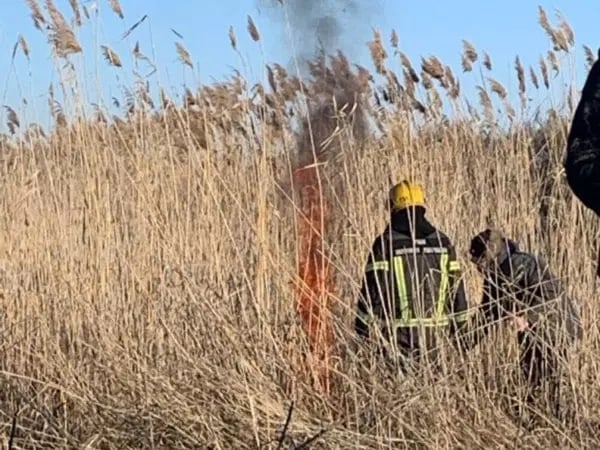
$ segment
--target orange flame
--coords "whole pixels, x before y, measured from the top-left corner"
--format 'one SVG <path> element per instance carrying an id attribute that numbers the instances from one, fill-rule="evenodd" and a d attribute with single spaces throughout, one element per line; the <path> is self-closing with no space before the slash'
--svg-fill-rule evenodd
<path id="1" fill-rule="evenodd" d="M 333 340 L 333 327 L 328 303 L 329 295 L 333 290 L 333 285 L 328 261 L 324 255 L 322 245 L 327 216 L 325 207 L 319 186 L 316 166 L 308 166 L 296 170 L 293 175 L 295 184 L 300 191 L 302 200 L 302 207 L 299 213 L 299 242 L 300 254 L 298 271 L 300 282 L 297 290 L 296 307 L 302 319 L 309 340 L 310 350 L 308 369 L 325 392 L 329 394 L 330 384 L 330 373 L 329 362 Z"/>

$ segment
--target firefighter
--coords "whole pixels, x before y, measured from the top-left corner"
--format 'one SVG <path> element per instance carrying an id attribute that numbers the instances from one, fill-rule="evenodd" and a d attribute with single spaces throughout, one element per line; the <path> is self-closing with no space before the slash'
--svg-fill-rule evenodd
<path id="1" fill-rule="evenodd" d="M 579 315 L 561 283 L 550 270 L 546 262 L 540 257 L 520 250 L 518 244 L 497 230 L 486 229 L 472 239 L 469 252 L 472 261 L 484 277 L 483 298 L 470 329 L 474 335 L 463 341 L 469 348 L 476 344 L 488 333 L 490 326 L 507 319 L 513 322 L 516 327 L 520 353 L 520 364 L 522 372 L 528 383 L 527 402 L 543 406 L 554 415 L 559 414 L 560 380 L 566 359 L 573 344 L 582 337 Z"/>
<path id="2" fill-rule="evenodd" d="M 385 230 L 375 239 L 368 257 L 358 302 L 355 328 L 358 336 L 366 339 L 379 334 L 377 349 L 386 356 L 395 356 L 392 360 L 407 372 L 417 368 L 414 363 L 426 361 L 438 368 L 438 359 L 439 331 L 443 335 L 458 336 L 457 331 L 465 324 L 467 305 L 460 267 L 453 244 L 449 238 L 430 223 L 425 216 L 426 211 L 424 191 L 419 184 L 404 181 L 392 187 L 389 194 L 390 220 Z"/>
<path id="3" fill-rule="evenodd" d="M 573 118 L 567 141 L 567 152 L 565 162 L 566 178 L 571 189 L 577 198 L 588 208 L 594 211 L 596 215 L 600 215 L 600 59 L 593 64 L 583 88 L 580 100 Z M 600 250 L 599 248 L 596 273 L 600 278 Z"/>

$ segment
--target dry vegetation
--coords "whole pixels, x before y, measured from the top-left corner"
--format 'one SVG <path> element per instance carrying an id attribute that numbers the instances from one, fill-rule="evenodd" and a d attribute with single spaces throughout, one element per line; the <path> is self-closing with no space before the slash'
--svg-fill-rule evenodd
<path id="1" fill-rule="evenodd" d="M 77 28 L 90 14 L 75 0 L 71 25 L 49 0 L 42 5 L 29 1 L 35 25 L 46 34 L 65 77 L 48 95 L 56 125 L 49 134 L 20 122 L 17 111 L 8 108 L 7 123 L 14 135 L 3 136 L 0 171 L 0 309 L 2 313 L 0 436 L 14 448 L 281 448 L 406 448 L 594 448 L 600 444 L 594 423 L 600 406 L 598 316 L 593 260 L 597 225 L 567 189 L 561 167 L 569 120 L 577 95 L 567 96 L 566 107 L 527 116 L 528 91 L 550 89 L 573 55 L 573 34 L 564 20 L 554 27 L 542 10 L 539 17 L 554 46 L 531 68 L 515 60 L 518 106 L 494 76 L 491 56 L 465 41 L 461 75 L 433 56 L 412 63 L 392 35 L 390 49 L 376 32 L 370 47 L 377 73 L 354 67 L 341 55 L 313 60 L 311 80 L 301 81 L 276 64 L 268 66 L 268 83 L 250 88 L 240 76 L 187 93 L 180 106 L 162 91 L 151 93 L 145 83 L 136 84 L 118 103 L 125 114 L 112 118 L 99 107 L 92 118 L 76 118 L 66 113 L 52 91 L 71 92 L 69 57 L 86 55 L 77 40 Z M 585 323 L 586 336 L 572 365 L 571 396 L 578 409 L 573 423 L 545 420 L 532 432 L 518 426 L 507 413 L 508 400 L 516 395 L 514 338 L 508 327 L 461 361 L 450 356 L 443 380 L 395 378 L 372 354 L 356 350 L 352 333 L 353 312 L 366 252 L 387 218 L 383 200 L 390 182 L 410 175 L 419 178 L 427 188 L 431 219 L 452 236 L 463 252 L 473 234 L 493 222 L 521 241 L 524 247 L 543 253 L 576 298 Z M 334 305 L 336 356 L 330 396 L 323 396 L 302 373 L 300 365 L 306 342 L 293 305 L 297 246 L 290 168 L 307 161 L 307 135 L 295 135 L 305 111 L 303 99 L 331 99 L 334 94 L 336 106 L 316 102 L 315 145 L 326 142 L 326 149 L 317 151 L 328 210 L 329 225 L 325 246 L 335 280 Z M 479 277 L 463 257 L 466 281 L 475 304 L 478 300 Z M 471 76 L 478 80 L 478 99 L 464 98 L 458 80 Z M 118 71 L 126 58 L 104 45 L 101 53 Z M 192 66 L 192 58 L 181 41 L 175 49 L 183 65 Z M 260 31 L 249 18 L 249 37 L 260 43 Z M 148 60 L 137 43 L 131 52 L 135 60 Z M 30 56 L 24 36 L 14 48 Z M 235 51 L 239 38 L 231 28 L 229 38 Z M 118 1 L 109 2 L 115 13 L 124 17 Z"/>

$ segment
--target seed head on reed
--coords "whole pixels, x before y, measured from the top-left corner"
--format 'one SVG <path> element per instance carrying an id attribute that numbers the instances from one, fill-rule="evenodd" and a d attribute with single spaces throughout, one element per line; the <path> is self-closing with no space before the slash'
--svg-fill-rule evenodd
<path id="1" fill-rule="evenodd" d="M 397 33 L 394 28 L 391 33 L 391 37 L 390 41 L 393 48 L 397 49 L 399 45 L 399 38 Z"/>
<path id="2" fill-rule="evenodd" d="M 79 7 L 78 0 L 69 0 L 70 5 L 73 12 L 74 18 L 73 16 L 75 26 L 81 26 L 82 24 L 81 13 Z"/>
<path id="3" fill-rule="evenodd" d="M 548 70 L 545 59 L 541 55 L 540 58 L 539 63 L 543 81 L 546 88 L 549 89 L 549 77 Z"/>
<path id="4" fill-rule="evenodd" d="M 101 47 L 103 55 L 106 60 L 109 64 L 110 65 L 116 67 L 122 67 L 122 64 L 120 58 L 116 52 L 107 46 L 103 45 Z"/>
<path id="5" fill-rule="evenodd" d="M 478 55 L 476 50 L 474 46 L 468 41 L 467 40 L 463 40 L 463 59 L 465 59 L 471 63 L 475 63 L 478 59 Z"/>
<path id="6" fill-rule="evenodd" d="M 428 58 L 422 58 L 422 67 L 423 71 L 432 77 L 441 81 L 444 77 L 444 69 L 442 63 L 435 56 L 431 56 Z"/>
<path id="7" fill-rule="evenodd" d="M 459 83 L 454 74 L 449 66 L 445 66 L 445 72 L 444 79 L 447 80 L 448 86 L 448 94 L 451 98 L 456 99 L 460 94 L 460 87 Z"/>
<path id="8" fill-rule="evenodd" d="M 562 32 L 565 37 L 567 42 L 570 46 L 574 46 L 575 40 L 574 33 L 570 25 L 566 19 L 562 15 L 561 18 L 560 23 L 559 25 Z"/>
<path id="9" fill-rule="evenodd" d="M 230 42 L 230 44 L 234 50 L 237 50 L 237 40 L 233 26 L 230 26 L 229 29 L 228 35 Z"/>
<path id="10" fill-rule="evenodd" d="M 481 106 L 483 107 L 484 113 L 489 120 L 493 120 L 493 107 L 492 102 L 487 91 L 483 87 L 478 85 L 476 87 L 478 91 Z"/>
<path id="11" fill-rule="evenodd" d="M 411 105 L 414 110 L 424 115 L 426 114 L 427 110 L 426 108 L 421 102 L 414 98 L 411 98 L 412 101 Z"/>
<path id="12" fill-rule="evenodd" d="M 463 52 L 461 60 L 462 64 L 463 72 L 470 72 L 473 68 L 473 63 L 477 60 L 478 56 L 474 46 L 468 40 L 463 40 Z"/>
<path id="13" fill-rule="evenodd" d="M 31 12 L 31 16 L 34 23 L 34 25 L 37 29 L 42 30 L 42 25 L 46 25 L 46 20 L 43 14 L 41 9 L 36 0 L 26 0 Z"/>
<path id="14" fill-rule="evenodd" d="M 421 80 L 423 87 L 427 90 L 431 89 L 433 87 L 433 83 L 431 78 L 428 74 L 428 73 L 423 70 L 421 73 Z"/>
<path id="15" fill-rule="evenodd" d="M 29 59 L 30 52 L 28 44 L 26 40 L 23 35 L 19 35 L 18 41 L 20 46 L 21 50 L 25 56 Z"/>
<path id="16" fill-rule="evenodd" d="M 401 62 L 410 77 L 414 83 L 419 83 L 420 80 L 409 59 L 403 52 L 399 52 Z"/>
<path id="17" fill-rule="evenodd" d="M 82 52 L 82 48 L 76 38 L 74 34 L 70 28 L 63 28 L 56 31 L 51 32 L 50 37 L 50 41 L 53 45 L 54 49 L 56 53 L 59 57 L 65 57 L 69 55 L 69 54 L 80 53 Z"/>
<path id="18" fill-rule="evenodd" d="M 463 56 L 462 61 L 461 60 L 462 64 L 463 72 L 471 72 L 472 70 L 472 63 L 468 59 Z"/>
<path id="19" fill-rule="evenodd" d="M 542 6 L 538 6 L 538 22 L 540 25 L 546 32 L 551 39 L 554 39 L 554 31 L 551 26 L 549 22 L 548 17 L 543 7 Z"/>
<path id="20" fill-rule="evenodd" d="M 53 27 L 56 29 L 64 28 L 68 28 L 68 25 L 63 15 L 58 9 L 54 3 L 54 0 L 46 0 L 46 8 L 50 16 L 52 23 Z"/>
<path id="21" fill-rule="evenodd" d="M 4 106 L 7 111 L 8 115 L 7 119 L 8 121 L 13 123 L 14 125 L 18 127 L 20 126 L 20 122 L 17 114 L 15 110 L 11 107 L 7 105 Z"/>
<path id="22" fill-rule="evenodd" d="M 488 53 L 484 51 L 484 55 L 483 64 L 486 69 L 490 71 L 492 70 L 492 62 L 490 57 Z"/>
<path id="23" fill-rule="evenodd" d="M 248 22 L 247 28 L 250 35 L 252 39 L 256 42 L 260 40 L 260 35 L 258 30 L 252 18 L 248 14 L 247 19 L 247 24 Z"/>
<path id="24" fill-rule="evenodd" d="M 531 81 L 535 88 L 538 89 L 539 89 L 539 82 L 536 74 L 534 69 L 530 65 L 530 75 Z"/>
<path id="25" fill-rule="evenodd" d="M 386 73 L 385 62 L 386 57 L 387 59 L 387 54 L 383 45 L 380 32 L 377 30 L 373 30 L 373 40 L 368 43 L 371 55 L 372 60 L 375 66 L 377 73 L 382 74 Z"/>
<path id="26" fill-rule="evenodd" d="M 557 51 L 561 50 L 565 52 L 569 52 L 569 48 L 568 41 L 562 30 L 556 30 L 555 42 L 554 50 Z"/>
<path id="27" fill-rule="evenodd" d="M 56 7 L 53 0 L 46 0 L 46 7 L 53 23 L 50 26 L 49 40 L 53 47 L 56 54 L 60 57 L 65 57 L 72 53 L 79 53 L 83 51 L 73 32 L 67 23 L 62 14 Z"/>
<path id="28" fill-rule="evenodd" d="M 7 112 L 7 125 L 11 133 L 11 134 L 15 134 L 17 128 L 21 127 L 20 126 L 20 121 L 16 112 L 13 108 L 7 105 L 4 106 Z"/>
<path id="29" fill-rule="evenodd" d="M 520 61 L 520 60 L 519 56 L 516 56 L 515 63 L 515 70 L 516 70 L 519 83 L 519 92 L 523 95 L 526 91 L 526 87 L 524 69 Z"/>
<path id="30" fill-rule="evenodd" d="M 23 53 L 28 60 L 29 58 L 29 45 L 27 45 L 27 42 L 21 33 L 14 45 L 11 59 L 13 59 L 14 60 L 18 49 L 20 48 Z"/>
<path id="31" fill-rule="evenodd" d="M 592 67 L 596 60 L 596 55 L 588 46 L 584 45 L 583 45 L 586 61 L 588 69 Z"/>
<path id="32" fill-rule="evenodd" d="M 120 0 L 109 0 L 109 3 L 112 10 L 119 18 L 124 19 L 124 15 L 123 10 L 119 1 Z"/>
<path id="33" fill-rule="evenodd" d="M 288 74 L 285 68 L 281 65 L 277 63 L 274 63 L 273 66 L 277 73 L 277 75 L 280 81 L 286 80 L 288 78 Z"/>
<path id="34" fill-rule="evenodd" d="M 193 65 L 191 57 L 189 53 L 185 47 L 181 43 L 177 42 L 175 44 L 179 60 L 185 65 L 186 65 L 193 69 Z"/>
<path id="35" fill-rule="evenodd" d="M 561 50 L 567 52 L 569 51 L 569 45 L 574 39 L 572 30 L 564 18 L 561 21 L 559 28 L 555 29 L 550 25 L 546 12 L 541 6 L 538 6 L 538 22 L 550 38 L 555 51 Z"/>
<path id="36" fill-rule="evenodd" d="M 502 100 L 506 98 L 507 94 L 506 90 L 502 84 L 496 80 L 490 77 L 488 77 L 488 82 L 489 80 L 491 90 Z"/>

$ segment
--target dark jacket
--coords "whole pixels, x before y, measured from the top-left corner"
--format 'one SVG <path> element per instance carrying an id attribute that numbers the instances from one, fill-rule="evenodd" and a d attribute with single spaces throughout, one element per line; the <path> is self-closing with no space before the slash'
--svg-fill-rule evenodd
<path id="1" fill-rule="evenodd" d="M 358 314 L 355 325 L 357 333 L 361 336 L 369 336 L 369 323 L 376 322 L 385 340 L 396 345 L 397 349 L 406 355 L 418 356 L 423 351 L 431 351 L 438 346 L 433 332 L 443 329 L 454 335 L 465 322 L 468 304 L 466 298 L 459 265 L 453 245 L 449 238 L 433 226 L 425 217 L 425 209 L 417 208 L 394 213 L 388 226 L 375 240 L 368 258 L 358 304 Z"/>
<path id="2" fill-rule="evenodd" d="M 486 334 L 490 326 L 512 314 L 519 315 L 526 319 L 529 325 L 529 330 L 519 333 L 519 342 L 523 349 L 538 345 L 553 347 L 560 352 L 582 337 L 582 332 L 579 315 L 572 301 L 567 294 L 562 284 L 550 270 L 547 264 L 542 258 L 519 250 L 517 243 L 505 238 L 505 244 L 497 257 L 495 270 L 491 269 L 485 276 L 482 301 L 480 305 L 480 313 L 474 325 L 479 328 L 474 340 L 470 342 L 470 346 L 476 343 Z"/>
<path id="3" fill-rule="evenodd" d="M 574 115 L 568 137 L 565 164 L 566 178 L 571 189 L 577 198 L 588 208 L 600 216 L 600 59 L 595 62 L 590 71 L 583 88 L 580 100 Z M 599 249 L 597 268 L 597 273 L 600 277 L 600 251 Z"/>
<path id="4" fill-rule="evenodd" d="M 583 88 L 580 100 L 574 115 L 568 137 L 565 165 L 567 180 L 575 195 L 581 200 L 584 205 L 600 215 L 600 160 L 600 60 L 597 60 L 591 68 Z"/>

